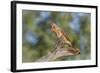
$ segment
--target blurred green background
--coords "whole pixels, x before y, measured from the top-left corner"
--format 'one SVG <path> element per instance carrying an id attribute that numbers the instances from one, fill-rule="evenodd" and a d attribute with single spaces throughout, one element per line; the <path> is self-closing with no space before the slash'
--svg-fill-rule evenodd
<path id="1" fill-rule="evenodd" d="M 65 32 L 69 33 L 70 36 L 75 46 L 80 49 L 80 55 L 72 56 L 63 57 L 56 60 L 58 61 L 71 60 L 82 60 L 91 59 L 91 50 L 90 43 L 91 37 L 90 39 L 91 33 L 90 29 L 91 30 L 90 26 L 91 22 L 91 14 L 87 13 L 70 12 L 63 12 L 47 11 L 41 11 L 27 10 L 23 10 L 22 13 L 22 27 L 23 25 L 22 32 L 23 30 L 22 39 L 22 62 L 36 62 L 36 60 L 47 54 L 48 51 L 51 51 L 55 48 L 53 48 L 57 40 L 56 36 L 52 31 L 51 33 L 50 27 L 50 23 L 52 22 L 56 22 L 57 25 L 62 28 Z"/>

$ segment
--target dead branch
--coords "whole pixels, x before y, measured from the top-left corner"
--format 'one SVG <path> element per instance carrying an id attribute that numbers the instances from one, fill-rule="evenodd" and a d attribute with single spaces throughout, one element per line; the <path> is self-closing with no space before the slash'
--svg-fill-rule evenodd
<path id="1" fill-rule="evenodd" d="M 47 52 L 49 53 L 36 61 L 36 62 L 40 62 L 53 61 L 58 58 L 60 57 L 67 56 L 78 55 L 80 53 L 79 49 L 75 49 L 71 47 L 67 48 L 58 48 L 60 47 L 57 48 L 51 52 Z"/>

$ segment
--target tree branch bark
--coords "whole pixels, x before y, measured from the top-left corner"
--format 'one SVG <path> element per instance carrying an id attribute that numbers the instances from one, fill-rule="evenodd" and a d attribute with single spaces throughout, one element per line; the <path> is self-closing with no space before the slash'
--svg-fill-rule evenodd
<path id="1" fill-rule="evenodd" d="M 61 48 L 59 47 L 55 49 L 51 52 L 47 52 L 49 53 L 36 61 L 36 62 L 40 62 L 53 61 L 58 58 L 60 57 L 67 56 L 71 56 L 80 54 L 80 50 L 79 49 L 75 49 L 71 47 L 67 48 Z"/>

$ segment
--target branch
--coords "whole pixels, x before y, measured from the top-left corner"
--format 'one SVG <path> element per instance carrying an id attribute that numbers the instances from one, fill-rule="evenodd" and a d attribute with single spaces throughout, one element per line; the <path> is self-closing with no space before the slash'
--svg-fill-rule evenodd
<path id="1" fill-rule="evenodd" d="M 79 49 L 75 49 L 71 47 L 67 48 L 57 48 L 51 52 L 47 52 L 49 53 L 36 61 L 37 62 L 42 62 L 49 61 L 53 61 L 58 58 L 61 57 L 66 56 L 70 56 L 77 55 L 81 52 L 80 51 Z"/>

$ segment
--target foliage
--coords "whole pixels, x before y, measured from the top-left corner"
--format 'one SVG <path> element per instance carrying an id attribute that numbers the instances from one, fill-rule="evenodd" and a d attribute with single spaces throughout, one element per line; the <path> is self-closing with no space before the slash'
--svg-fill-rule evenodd
<path id="1" fill-rule="evenodd" d="M 51 33 L 50 27 L 51 29 L 50 24 L 52 22 L 54 22 L 66 32 L 68 33 L 72 40 L 74 45 L 76 45 L 74 46 L 80 48 L 81 54 L 76 56 L 63 57 L 58 59 L 57 60 L 57 61 L 70 60 L 83 60 L 90 59 L 91 54 L 90 50 L 91 52 L 90 42 L 91 38 L 90 37 L 91 34 L 90 29 L 90 23 L 91 25 L 90 21 L 91 15 L 88 13 L 84 13 L 68 12 L 58 12 L 50 11 L 52 12 L 48 11 L 37 11 L 27 10 L 23 10 L 22 13 L 22 18 L 23 22 L 22 23 L 23 27 L 22 31 L 23 31 L 22 39 L 23 37 L 22 44 L 23 44 L 22 47 L 22 61 L 25 62 L 33 62 L 45 55 L 46 55 L 48 51 L 52 51 L 54 48 L 55 42 L 56 44 L 57 39 L 54 33 L 52 31 Z"/>

